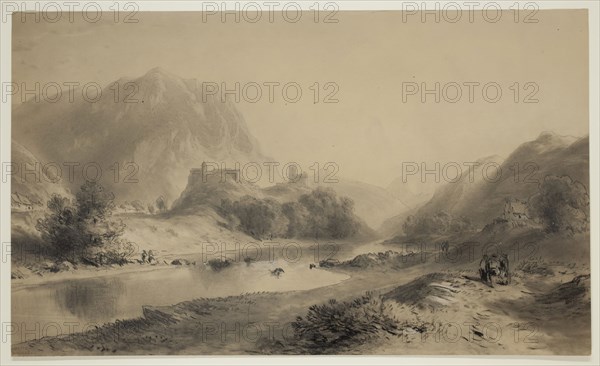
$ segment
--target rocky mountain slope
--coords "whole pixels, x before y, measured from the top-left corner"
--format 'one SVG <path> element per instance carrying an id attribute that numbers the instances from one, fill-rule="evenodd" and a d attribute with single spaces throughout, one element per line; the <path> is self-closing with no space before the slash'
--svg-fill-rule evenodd
<path id="1" fill-rule="evenodd" d="M 80 164 L 70 187 L 76 189 L 86 177 L 96 177 L 96 169 L 91 167 L 85 175 L 83 168 L 90 163 L 100 167 L 102 171 L 101 181 L 112 186 L 118 198 L 152 202 L 160 195 L 172 202 L 185 187 L 189 169 L 200 166 L 203 161 L 230 162 L 265 161 L 256 140 L 249 131 L 243 117 L 232 103 L 210 96 L 203 97 L 200 84 L 195 80 L 183 79 L 160 68 L 154 68 L 139 78 L 128 79 L 122 78 L 104 87 L 100 97 L 96 102 L 94 88 L 88 89 L 87 101 L 79 89 L 74 92 L 73 102 L 65 95 L 56 103 L 28 101 L 13 111 L 13 139 L 21 143 L 33 152 L 60 164 L 64 162 L 76 162 Z"/>
<path id="2" fill-rule="evenodd" d="M 476 225 L 481 227 L 502 214 L 505 199 L 510 198 L 526 201 L 537 192 L 539 185 L 546 175 L 568 176 L 589 188 L 589 137 L 579 138 L 560 136 L 551 132 L 542 132 L 536 140 L 523 143 L 505 159 L 494 156 L 477 160 L 478 165 L 471 169 L 463 169 L 462 176 L 457 182 L 449 182 L 438 188 L 432 198 L 418 209 L 412 210 L 411 214 L 418 215 L 434 214 L 440 211 L 445 211 L 455 216 L 463 216 L 468 218 Z M 379 231 L 388 235 L 399 233 L 407 213 L 385 221 Z"/>

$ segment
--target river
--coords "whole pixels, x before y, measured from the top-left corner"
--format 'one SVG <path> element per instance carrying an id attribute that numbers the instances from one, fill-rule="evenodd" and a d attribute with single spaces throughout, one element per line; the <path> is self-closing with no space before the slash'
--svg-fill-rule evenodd
<path id="1" fill-rule="evenodd" d="M 141 317 L 143 305 L 163 306 L 201 297 L 220 297 L 260 291 L 280 291 L 305 290 L 335 284 L 347 279 L 346 275 L 321 269 L 309 269 L 306 263 L 255 262 L 249 265 L 238 263 L 217 272 L 203 266 L 173 266 L 157 267 L 155 270 L 104 275 L 100 277 L 63 280 L 37 285 L 15 287 L 12 291 L 12 323 L 7 332 L 12 332 L 13 344 L 42 337 L 79 332 L 119 319 Z M 284 268 L 285 272 L 278 278 L 269 272 L 278 267 Z"/>

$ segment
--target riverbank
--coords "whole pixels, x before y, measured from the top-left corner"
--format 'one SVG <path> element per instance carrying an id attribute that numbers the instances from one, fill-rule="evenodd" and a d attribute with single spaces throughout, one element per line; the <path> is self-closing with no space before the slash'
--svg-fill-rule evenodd
<path id="1" fill-rule="evenodd" d="M 286 240 L 242 242 L 238 241 L 231 243 L 214 241 L 200 244 L 193 251 L 185 252 L 179 251 L 172 253 L 157 250 L 158 254 L 153 263 L 139 263 L 140 261 L 132 259 L 124 265 L 106 265 L 97 267 L 91 265 L 79 264 L 75 265 L 71 264 L 60 266 L 61 261 L 53 262 L 48 260 L 26 263 L 12 263 L 11 272 L 14 274 L 10 284 L 16 289 L 25 286 L 32 286 L 68 280 L 74 280 L 97 277 L 110 276 L 135 272 L 153 271 L 179 265 L 205 267 L 207 262 L 212 259 L 226 259 L 233 263 L 245 263 L 247 258 L 254 262 L 267 262 L 278 263 L 282 266 L 295 263 L 315 264 L 328 259 L 342 260 L 349 259 L 363 248 L 364 250 L 382 247 L 379 241 L 364 244 L 355 242 L 331 242 L 319 243 L 315 241 L 303 240 Z M 52 271 L 58 266 L 60 270 Z"/>
<path id="2" fill-rule="evenodd" d="M 472 243 L 466 241 L 458 252 L 471 253 L 462 257 L 448 257 L 433 253 L 404 253 L 392 250 L 366 254 L 373 248 L 394 248 L 376 243 L 345 246 L 341 257 L 362 253 L 351 260 L 323 268 L 309 269 L 314 257 L 303 256 L 293 265 L 288 262 L 263 262 L 238 263 L 219 272 L 201 272 L 194 281 L 206 281 L 222 291 L 221 284 L 240 296 L 212 290 L 209 296 L 193 296 L 189 284 L 178 279 L 165 279 L 166 286 L 181 290 L 177 297 L 158 298 L 151 296 L 135 310 L 142 315 L 101 325 L 85 332 L 37 339 L 13 345 L 14 355 L 45 355 L 240 354 L 482 354 L 566 355 L 590 353 L 590 310 L 589 256 L 584 250 L 589 236 L 576 237 L 546 236 L 535 242 L 534 251 L 528 246 L 511 254 L 512 283 L 504 286 L 482 283 L 478 275 L 480 257 L 471 255 Z M 345 279 L 319 285 L 317 273 L 344 274 Z M 312 288 L 278 289 L 285 282 L 311 284 Z M 252 290 L 256 281 L 269 280 L 274 287 L 265 290 Z M 556 256 L 557 250 L 568 242 L 571 246 L 570 256 Z M 270 275 L 269 269 L 287 263 L 280 278 Z M 512 248 L 512 243 L 507 242 L 501 250 Z M 300 246 L 308 251 L 312 242 Z M 517 238 L 532 234 L 517 232 Z M 252 279 L 253 272 L 265 277 Z M 560 319 L 555 314 L 569 314 Z M 83 309 L 94 308 L 84 303 Z"/>
<path id="3" fill-rule="evenodd" d="M 553 275 L 529 275 L 516 270 L 512 285 L 491 287 L 478 281 L 471 270 L 450 270 L 429 273 L 423 264 L 407 268 L 400 273 L 381 268 L 366 270 L 335 269 L 350 276 L 348 280 L 311 290 L 244 294 L 237 296 L 195 299 L 168 306 L 144 306 L 142 317 L 114 322 L 86 332 L 60 337 L 50 337 L 13 345 L 13 355 L 53 355 L 230 354 L 313 354 L 328 353 L 347 354 L 530 354 L 584 354 L 589 351 L 590 330 L 580 326 L 589 323 L 589 274 L 580 274 L 578 269 L 558 267 Z M 341 341 L 338 334 L 347 328 L 330 317 L 337 313 L 341 323 L 351 320 L 355 306 L 361 315 L 376 319 L 381 315 L 388 319 L 391 329 L 375 329 L 366 335 Z M 306 338 L 297 332 L 298 317 L 317 323 L 316 317 L 322 316 L 332 310 L 336 311 L 327 316 L 326 329 L 320 329 L 323 339 Z M 579 336 L 583 341 L 576 344 L 561 344 L 567 337 Z M 563 310 L 568 316 L 558 320 L 553 314 Z"/>

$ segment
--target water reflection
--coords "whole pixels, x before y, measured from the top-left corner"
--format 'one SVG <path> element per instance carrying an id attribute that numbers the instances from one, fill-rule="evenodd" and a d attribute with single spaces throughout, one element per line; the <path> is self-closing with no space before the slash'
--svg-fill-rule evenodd
<path id="1" fill-rule="evenodd" d="M 119 298 L 125 294 L 125 286 L 121 280 L 117 278 L 102 279 L 100 278 L 93 279 L 71 280 L 57 286 L 55 292 L 55 300 L 58 306 L 63 309 L 82 320 L 94 322 L 112 318 L 116 316 L 118 312 L 118 308 L 117 303 Z"/>
<path id="2" fill-rule="evenodd" d="M 63 335 L 88 329 L 91 325 L 98 325 L 119 319 L 135 318 L 142 315 L 142 306 L 147 305 L 163 306 L 202 297 L 222 297 L 262 291 L 272 292 L 279 291 L 304 290 L 335 284 L 349 277 L 321 269 L 310 269 L 306 263 L 266 262 L 256 262 L 248 266 L 243 262 L 221 271 L 215 272 L 203 266 L 164 267 L 149 271 L 125 273 L 88 279 L 69 280 L 28 287 L 12 288 L 12 302 L 13 342 L 17 343 L 22 341 L 34 339 L 48 335 L 56 335 L 56 324 Z M 271 275 L 270 271 L 280 266 L 286 271 L 279 278 Z M 52 323 L 52 334 L 44 330 Z"/>

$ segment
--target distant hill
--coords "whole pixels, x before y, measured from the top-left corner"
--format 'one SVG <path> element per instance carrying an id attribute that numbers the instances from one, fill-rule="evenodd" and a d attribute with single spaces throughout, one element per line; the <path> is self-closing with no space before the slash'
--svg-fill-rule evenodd
<path id="1" fill-rule="evenodd" d="M 272 199 L 282 204 L 288 202 L 298 202 L 302 195 L 310 193 L 319 186 L 315 184 L 309 184 L 305 181 L 280 183 L 264 188 L 253 183 L 245 182 L 243 178 L 236 179 L 232 176 L 226 175 L 224 180 L 222 174 L 215 174 L 207 175 L 203 178 L 200 172 L 191 171 L 188 180 L 188 184 L 178 199 L 175 200 L 169 212 L 169 216 L 192 215 L 204 215 L 208 212 L 218 215 L 223 200 L 237 201 L 246 195 L 259 199 Z M 357 232 L 353 239 L 371 240 L 376 237 L 376 233 L 359 214 L 356 203 L 354 213 L 357 221 Z M 343 194 L 333 186 L 328 186 L 338 197 L 347 195 Z M 360 191 L 359 198 L 369 197 L 369 191 Z M 358 201 L 364 204 L 365 199 Z"/>
<path id="2" fill-rule="evenodd" d="M 465 168 L 462 178 L 456 183 L 447 183 L 439 188 L 428 202 L 416 209 L 412 210 L 411 214 L 418 215 L 433 214 L 440 211 L 445 211 L 455 216 L 465 216 L 480 228 L 502 214 L 505 199 L 510 197 L 525 201 L 537 192 L 539 183 L 548 175 L 567 175 L 589 188 L 589 137 L 579 138 L 560 136 L 550 132 L 542 132 L 536 140 L 523 143 L 504 160 L 496 156 L 488 157 L 478 161 L 479 165 L 473 169 L 473 182 L 470 182 L 469 173 Z M 379 232 L 388 236 L 398 234 L 401 230 L 402 224 L 408 213 L 389 218 L 380 228 Z M 487 176 L 483 172 L 486 162 L 489 168 Z M 497 171 L 491 163 L 498 163 L 501 167 Z M 495 176 L 496 172 L 502 172 L 496 181 Z"/>
<path id="3" fill-rule="evenodd" d="M 340 183 L 322 184 L 322 186 L 329 187 L 335 190 L 338 195 L 352 198 L 355 203 L 355 211 L 357 215 L 363 219 L 371 228 L 376 229 L 388 218 L 400 212 L 404 212 L 410 209 L 404 202 L 396 197 L 385 189 L 371 184 L 350 180 L 340 179 Z"/>
<path id="4" fill-rule="evenodd" d="M 185 187 L 189 169 L 200 166 L 202 161 L 229 162 L 265 161 L 256 140 L 248 130 L 245 120 L 232 103 L 208 96 L 204 98 L 196 80 L 181 78 L 159 68 L 154 68 L 141 77 L 130 79 L 122 78 L 104 87 L 101 100 L 92 103 L 83 99 L 81 91 L 77 89 L 73 103 L 65 95 L 56 103 L 29 101 L 13 110 L 12 137 L 35 154 L 61 164 L 65 162 L 79 162 L 82 166 L 88 163 L 97 163 L 102 169 L 101 181 L 115 192 L 118 200 L 153 202 L 160 195 L 171 203 Z M 79 170 L 71 187 L 75 191 L 82 182 L 84 176 Z M 115 184 L 114 163 L 119 163 L 120 173 Z M 137 102 L 127 103 L 123 102 L 127 96 Z M 117 102 L 115 100 L 116 90 L 115 85 L 119 85 Z M 136 165 L 126 166 L 127 162 L 132 162 Z M 123 182 L 129 176 L 129 182 Z"/>
<path id="5" fill-rule="evenodd" d="M 223 199 L 228 198 L 235 201 L 245 195 L 249 195 L 258 198 L 271 198 L 283 203 L 297 200 L 302 195 L 310 192 L 319 186 L 330 188 L 334 190 L 338 196 L 345 196 L 351 198 L 355 204 L 355 212 L 357 216 L 364 220 L 367 225 L 374 228 L 381 224 L 385 219 L 397 212 L 403 211 L 407 209 L 403 204 L 383 188 L 364 183 L 340 179 L 339 183 L 323 184 L 316 184 L 307 182 L 281 183 L 262 188 L 257 185 L 242 181 L 238 184 L 230 177 L 226 177 L 225 182 L 221 181 L 220 174 L 211 174 L 206 177 L 206 181 L 202 181 L 201 176 L 190 174 L 187 185 L 177 200 L 173 203 L 172 208 L 174 212 L 194 212 L 195 207 L 203 206 L 218 207 Z"/>
<path id="6" fill-rule="evenodd" d="M 402 202 L 406 207 L 415 208 L 430 200 L 436 188 L 440 184 L 436 184 L 433 182 L 422 183 L 417 175 L 413 176 L 407 177 L 405 183 L 402 177 L 395 178 L 386 188 L 387 191 L 391 193 L 394 197 Z"/>
<path id="7" fill-rule="evenodd" d="M 295 183 L 289 184 L 279 184 L 274 186 L 268 187 L 263 190 L 264 194 L 272 197 L 282 202 L 290 201 L 296 199 L 301 195 L 309 192 L 319 186 L 332 189 L 336 192 L 338 196 L 343 196 L 351 198 L 354 202 L 356 215 L 363 219 L 368 226 L 375 229 L 391 216 L 399 212 L 403 212 L 411 208 L 383 188 L 370 184 L 351 180 L 341 177 L 337 183 L 324 183 L 316 184 L 312 183 L 302 184 Z"/>
<path id="8" fill-rule="evenodd" d="M 190 172 L 185 189 L 181 193 L 179 197 L 173 202 L 171 209 L 172 213 L 194 213 L 207 207 L 214 209 L 220 207 L 222 199 L 238 200 L 242 197 L 248 195 L 257 198 L 263 198 L 264 195 L 260 187 L 254 184 L 242 181 L 237 182 L 230 177 L 226 177 L 223 181 L 220 174 L 206 175 L 204 180 L 201 174 L 195 174 Z"/>
<path id="9" fill-rule="evenodd" d="M 203 96 L 197 80 L 184 79 L 160 68 L 154 68 L 138 78 L 122 78 L 104 87 L 100 101 L 92 103 L 83 99 L 78 89 L 72 102 L 65 96 L 55 103 L 29 101 L 13 110 L 13 138 L 35 154 L 61 165 L 65 162 L 76 162 L 74 181 L 64 181 L 71 191 L 76 192 L 84 181 L 83 166 L 91 163 L 102 168 L 101 183 L 115 194 L 120 207 L 136 201 L 142 206 L 153 203 L 162 196 L 169 207 L 177 199 L 177 209 L 189 208 L 198 203 L 217 204 L 224 197 L 234 198 L 244 194 L 269 196 L 282 201 L 293 200 L 317 186 L 278 185 L 262 190 L 248 185 L 216 185 L 201 192 L 187 184 L 190 169 L 199 168 L 203 161 L 222 162 L 233 168 L 234 163 L 273 161 L 263 154 L 257 141 L 250 132 L 243 117 L 233 103 L 211 96 Z M 371 227 L 376 227 L 393 214 L 408 209 L 402 200 L 378 186 L 341 179 L 339 183 L 322 184 L 354 200 L 357 214 Z M 119 100 L 114 101 L 116 90 L 113 85 L 118 85 Z M 127 97 L 135 102 L 126 104 L 123 100 Z M 91 175 L 95 176 L 95 168 L 90 168 Z M 116 162 L 120 173 L 115 175 Z"/>
<path id="10" fill-rule="evenodd" d="M 26 148 L 18 142 L 13 141 L 11 152 L 14 172 L 11 176 L 11 206 L 13 210 L 21 210 L 25 211 L 45 208 L 48 200 L 53 194 L 59 194 L 65 197 L 70 197 L 70 193 L 64 184 L 66 178 L 57 174 L 57 169 L 51 165 L 46 165 L 49 161 L 42 160 L 35 156 Z"/>

